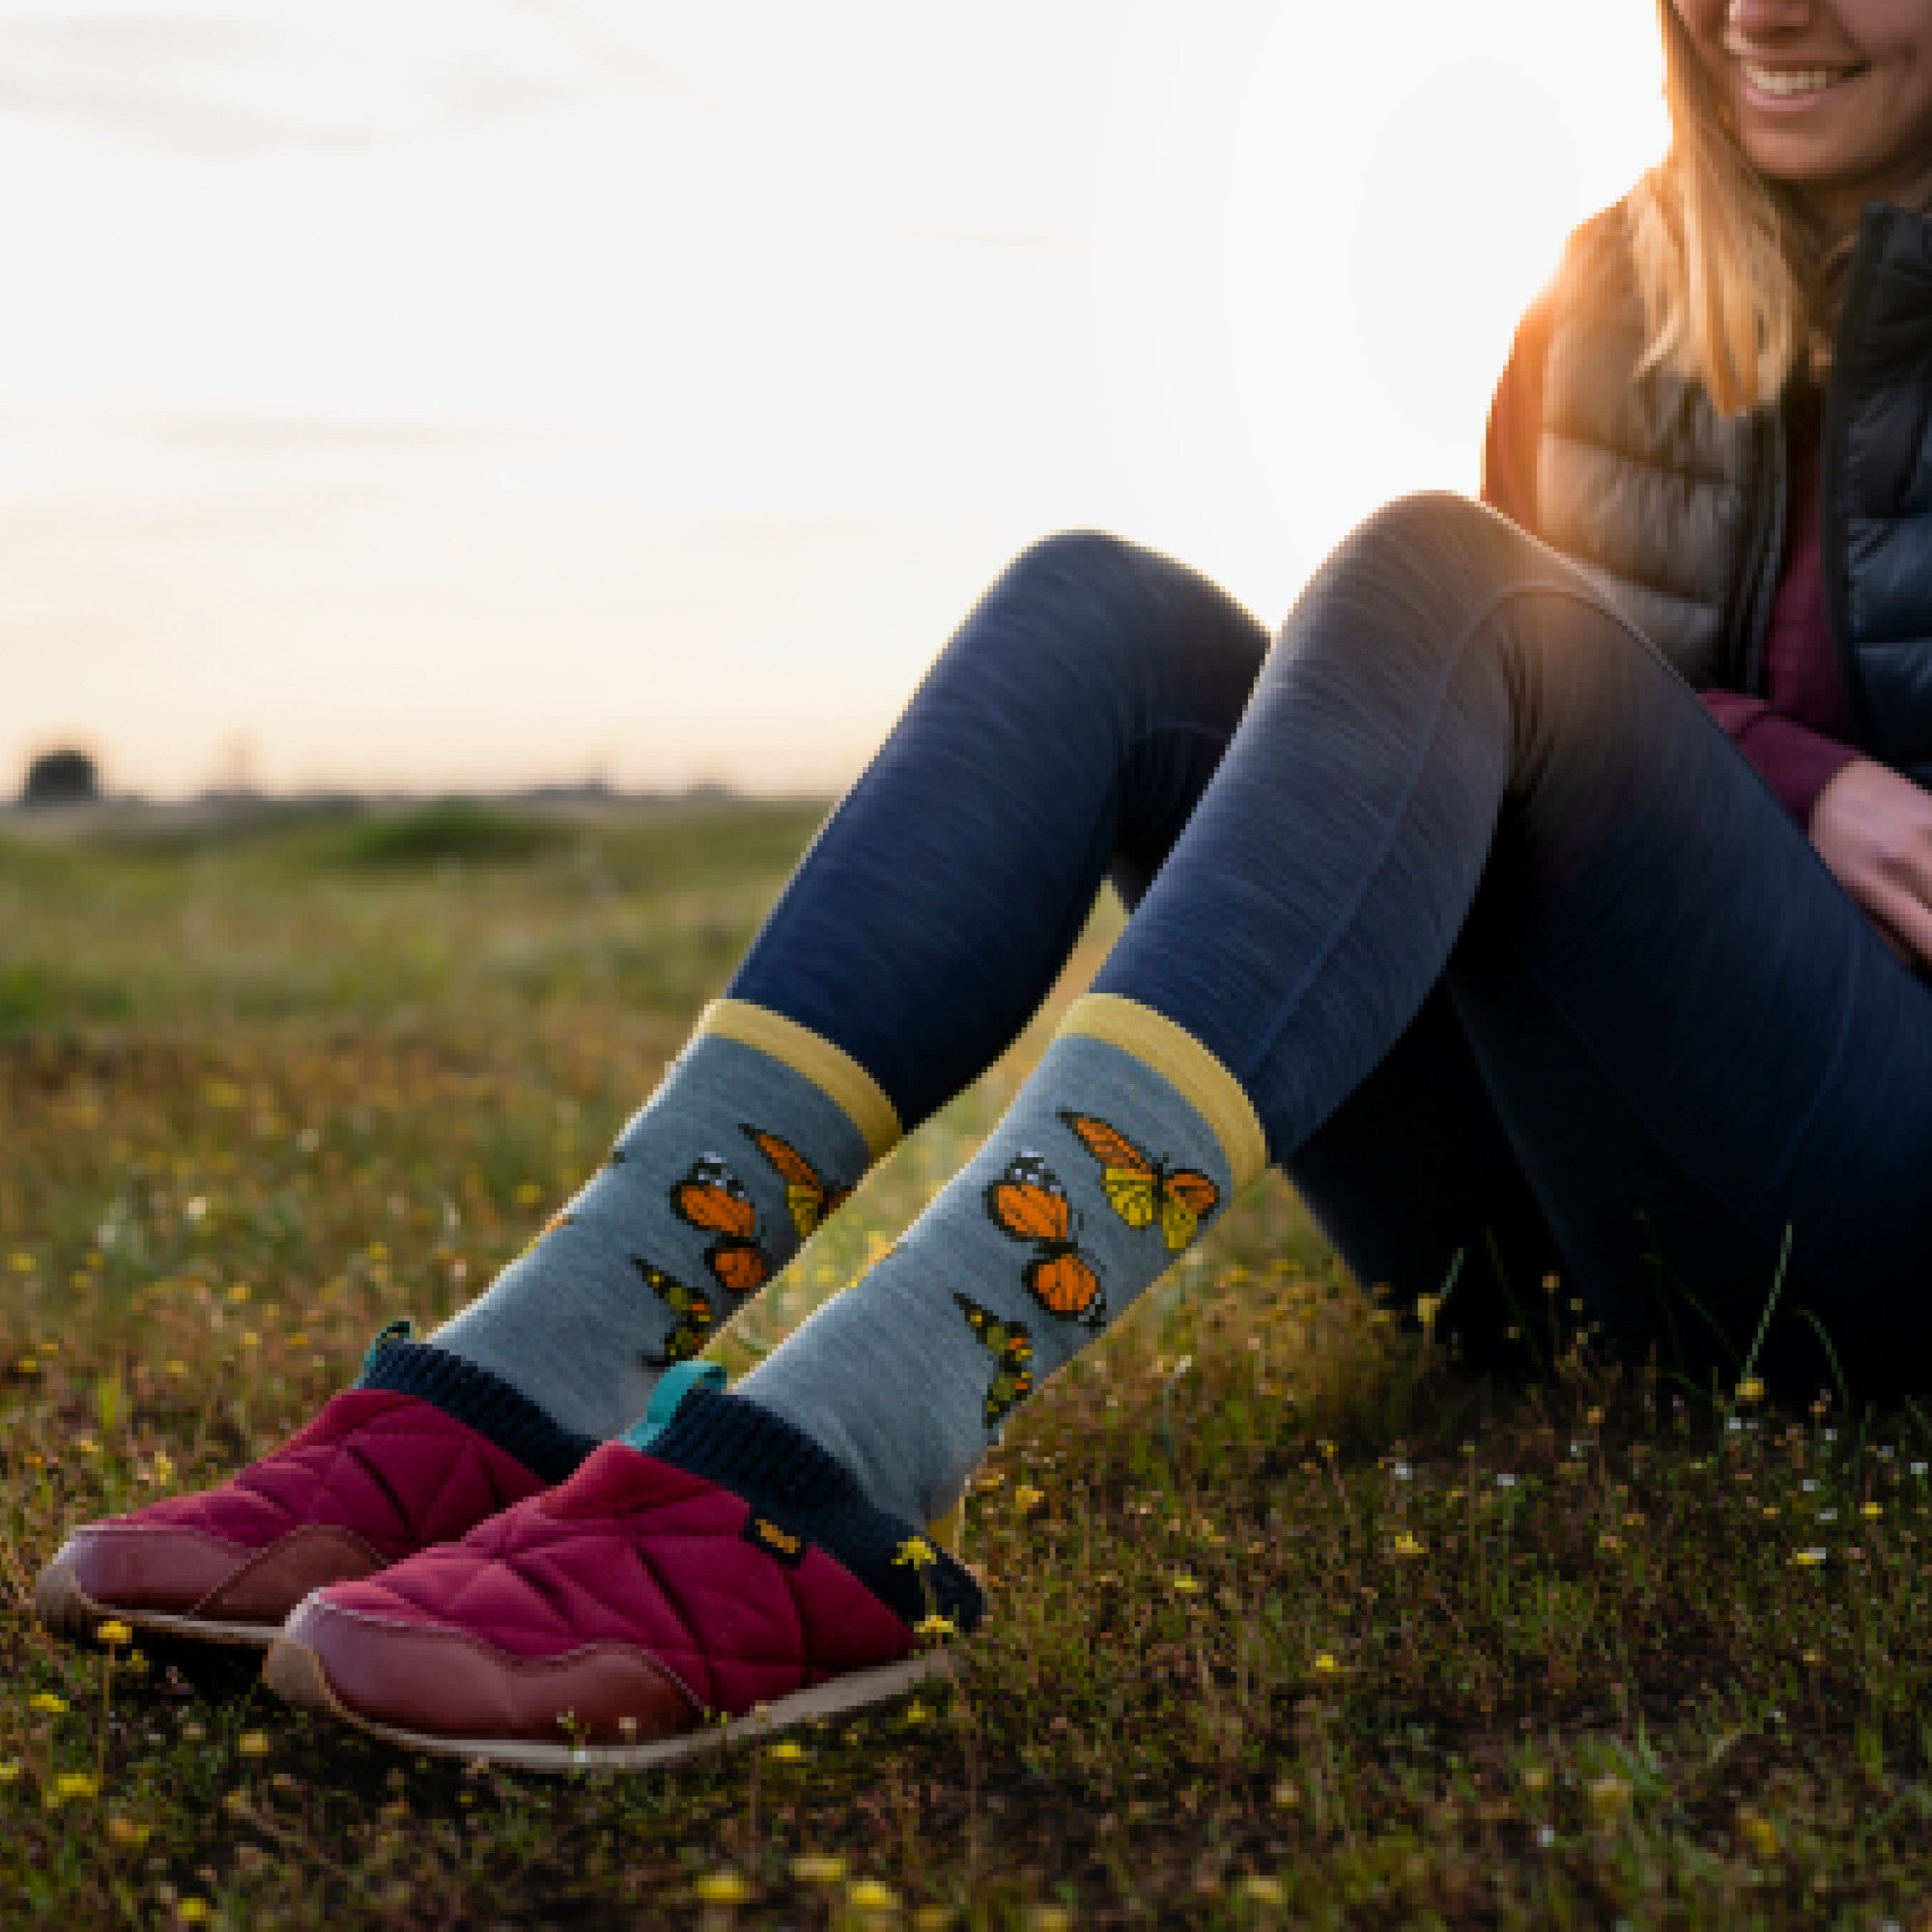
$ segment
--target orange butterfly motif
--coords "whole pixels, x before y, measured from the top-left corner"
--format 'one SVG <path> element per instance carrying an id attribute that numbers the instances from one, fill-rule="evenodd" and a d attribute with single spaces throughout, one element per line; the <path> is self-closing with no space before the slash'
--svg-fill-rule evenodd
<path id="1" fill-rule="evenodd" d="M 687 1225 L 718 1236 L 704 1251 L 704 1259 L 715 1279 L 732 1294 L 745 1295 L 761 1287 L 772 1273 L 771 1264 L 756 1240 L 756 1215 L 752 1199 L 731 1168 L 718 1154 L 699 1155 L 684 1177 L 668 1190 L 671 1208 Z"/>
<path id="2" fill-rule="evenodd" d="M 850 1199 L 853 1189 L 827 1183 L 806 1157 L 779 1135 L 741 1122 L 741 1129 L 786 1184 L 786 1205 L 794 1227 L 801 1240 L 809 1238 L 820 1225 Z"/>
<path id="3" fill-rule="evenodd" d="M 1077 1221 L 1063 1183 L 1039 1154 L 1023 1149 L 983 1191 L 984 1208 L 997 1228 L 1013 1238 L 1034 1242 L 1038 1250 L 1022 1274 L 1025 1285 L 1037 1301 L 1051 1313 L 1096 1327 L 1106 1319 L 1100 1275 L 1076 1244 Z"/>
<path id="4" fill-rule="evenodd" d="M 1158 1221 L 1168 1252 L 1178 1254 L 1193 1240 L 1201 1223 L 1219 1206 L 1219 1187 L 1206 1174 L 1151 1159 L 1120 1131 L 1096 1117 L 1061 1110 L 1061 1118 L 1101 1166 L 1103 1190 L 1115 1211 L 1129 1227 L 1140 1231 Z"/>

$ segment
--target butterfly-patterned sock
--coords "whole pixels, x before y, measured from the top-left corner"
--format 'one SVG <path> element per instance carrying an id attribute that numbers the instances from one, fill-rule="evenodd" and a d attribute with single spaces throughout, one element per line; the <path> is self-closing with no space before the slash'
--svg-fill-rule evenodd
<path id="1" fill-rule="evenodd" d="M 898 1137 L 893 1105 L 867 1073 L 838 1048 L 781 1015 L 739 1001 L 715 1002 L 655 1093 L 625 1127 L 608 1161 L 478 1299 L 429 1338 L 434 1346 L 496 1372 L 565 1428 L 603 1437 L 616 1435 L 641 1416 L 660 1372 L 697 1353 L 721 1325 L 781 1267 Z"/>
<path id="2" fill-rule="evenodd" d="M 1196 1039 L 1158 1012 L 1116 996 L 1091 995 L 1075 1004 L 1037 1068 L 973 1161 L 941 1191 L 914 1226 L 850 1291 L 827 1303 L 738 1385 L 737 1393 L 805 1431 L 856 1476 L 875 1507 L 915 1521 L 947 1514 L 1013 1408 L 1117 1318 L 1267 1163 L 1263 1129 L 1240 1085 Z"/>

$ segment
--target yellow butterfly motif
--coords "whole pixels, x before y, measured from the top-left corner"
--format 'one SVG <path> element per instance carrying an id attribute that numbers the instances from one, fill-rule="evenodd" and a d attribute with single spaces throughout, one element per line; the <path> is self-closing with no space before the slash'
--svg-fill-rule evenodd
<path id="1" fill-rule="evenodd" d="M 1117 1129 L 1096 1117 L 1062 1110 L 1060 1117 L 1100 1165 L 1103 1192 L 1117 1215 L 1129 1227 L 1138 1231 L 1158 1223 L 1168 1253 L 1179 1254 L 1194 1240 L 1202 1223 L 1219 1205 L 1219 1189 L 1208 1176 L 1191 1169 L 1171 1168 L 1147 1156 Z"/>

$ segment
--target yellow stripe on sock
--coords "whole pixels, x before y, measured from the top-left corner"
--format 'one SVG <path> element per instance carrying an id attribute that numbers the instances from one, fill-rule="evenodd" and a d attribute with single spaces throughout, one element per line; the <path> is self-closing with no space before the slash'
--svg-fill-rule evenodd
<path id="1" fill-rule="evenodd" d="M 903 1136 L 894 1104 L 870 1074 L 846 1053 L 804 1026 L 781 1014 L 742 1001 L 722 998 L 711 1003 L 700 1017 L 696 1033 L 724 1037 L 775 1058 L 812 1083 L 843 1112 L 862 1135 L 873 1162 L 882 1158 Z"/>
<path id="2" fill-rule="evenodd" d="M 1244 1090 L 1218 1059 L 1182 1028 L 1151 1009 L 1114 994 L 1088 994 L 1073 1002 L 1057 1033 L 1099 1038 L 1134 1056 L 1167 1080 L 1208 1122 L 1219 1142 L 1238 1192 L 1267 1168 L 1265 1137 L 1260 1121 Z"/>

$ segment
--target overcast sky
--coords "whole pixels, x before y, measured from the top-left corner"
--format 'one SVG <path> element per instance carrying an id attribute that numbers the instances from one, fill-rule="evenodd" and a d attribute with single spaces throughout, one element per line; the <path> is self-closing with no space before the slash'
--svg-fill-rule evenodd
<path id="1" fill-rule="evenodd" d="M 1575 222 L 1621 192 L 1662 145 L 1655 17 L 1649 1 L 978 0 L 217 0 L 0 4 L 0 795 L 35 748 L 77 737 L 99 751 L 114 786 L 173 795 L 221 781 L 433 788 L 602 778 L 627 785 L 830 789 L 848 781 L 979 589 L 1028 538 L 1072 525 L 1107 526 L 1189 558 L 1275 623 L 1324 551 L 1380 500 L 1420 485 L 1474 490 L 1482 418 L 1515 322 Z"/>

